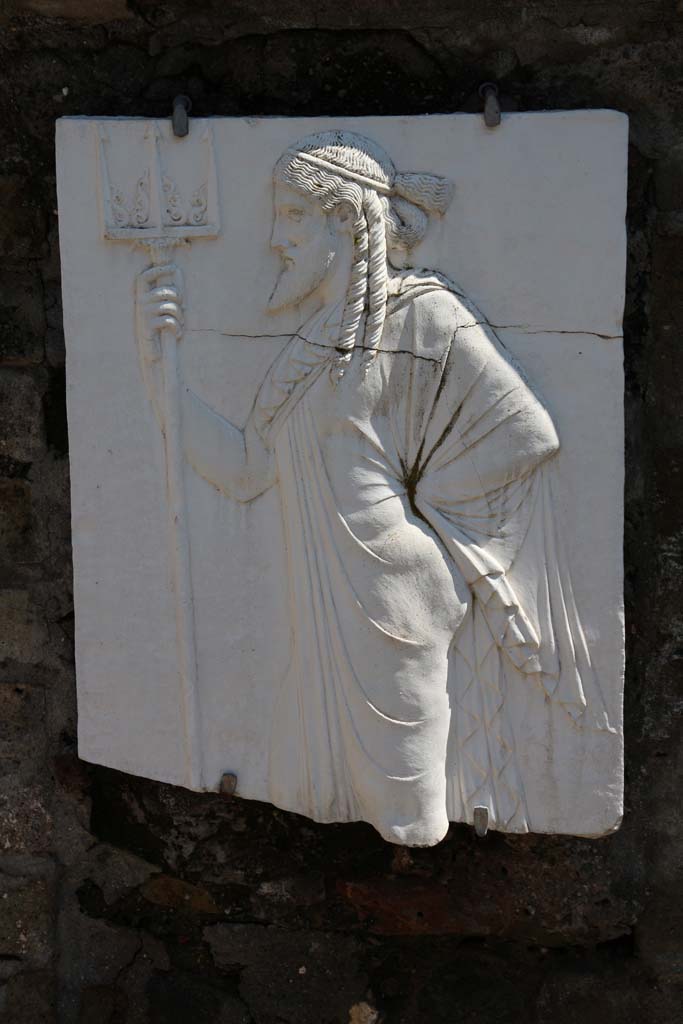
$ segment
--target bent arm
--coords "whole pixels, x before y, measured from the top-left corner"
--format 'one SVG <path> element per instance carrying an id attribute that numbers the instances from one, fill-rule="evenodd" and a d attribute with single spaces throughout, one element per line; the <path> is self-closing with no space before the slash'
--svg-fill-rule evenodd
<path id="1" fill-rule="evenodd" d="M 267 448 L 254 428 L 250 424 L 243 430 L 235 426 L 211 409 L 188 388 L 182 388 L 182 422 L 185 453 L 188 460 L 197 473 L 227 496 L 241 502 L 248 502 L 265 491 L 275 482 L 275 472 L 273 453 Z"/>
<path id="2" fill-rule="evenodd" d="M 449 479 L 463 498 L 476 497 L 521 478 L 559 450 L 559 439 L 550 415 L 530 389 L 521 380 L 505 399 L 500 402 L 492 414 L 486 417 L 471 430 L 455 437 L 460 451 L 448 468 Z"/>
<path id="3" fill-rule="evenodd" d="M 422 472 L 442 472 L 442 482 L 459 501 L 476 498 L 520 478 L 558 451 L 560 443 L 552 418 L 486 324 L 474 323 L 469 327 L 455 332 L 457 340 L 450 350 L 439 395 L 432 411 L 434 426 L 430 425 Z"/>

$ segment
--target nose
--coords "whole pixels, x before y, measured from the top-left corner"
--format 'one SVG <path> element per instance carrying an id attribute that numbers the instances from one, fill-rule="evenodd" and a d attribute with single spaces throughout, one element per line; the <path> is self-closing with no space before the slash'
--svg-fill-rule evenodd
<path id="1" fill-rule="evenodd" d="M 280 218 L 276 216 L 273 225 L 270 242 L 271 249 L 277 253 L 282 254 L 292 247 L 292 243 L 287 234 L 285 226 Z"/>

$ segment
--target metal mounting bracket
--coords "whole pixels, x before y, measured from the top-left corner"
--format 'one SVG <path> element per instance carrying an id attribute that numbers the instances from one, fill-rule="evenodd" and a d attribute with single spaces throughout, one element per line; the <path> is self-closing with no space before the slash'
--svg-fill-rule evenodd
<path id="1" fill-rule="evenodd" d="M 489 825 L 489 809 L 485 806 L 478 805 L 473 808 L 473 824 L 476 835 L 480 838 L 484 838 L 487 834 Z"/>
<path id="2" fill-rule="evenodd" d="M 484 100 L 484 121 L 487 127 L 492 128 L 498 127 L 501 122 L 501 111 L 498 93 L 498 88 L 496 84 L 491 82 L 483 82 L 479 88 L 479 94 Z"/>
<path id="3" fill-rule="evenodd" d="M 187 136 L 189 132 L 189 114 L 192 108 L 192 101 L 187 95 L 177 95 L 173 100 L 172 122 L 173 132 L 175 136 L 181 138 Z"/>

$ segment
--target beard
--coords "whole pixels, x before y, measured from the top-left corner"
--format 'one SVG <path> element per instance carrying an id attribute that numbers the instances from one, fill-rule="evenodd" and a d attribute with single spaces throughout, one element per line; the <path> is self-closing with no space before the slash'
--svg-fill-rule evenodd
<path id="1" fill-rule="evenodd" d="M 308 297 L 320 286 L 327 276 L 335 259 L 335 253 L 331 246 L 329 237 L 325 237 L 319 242 L 297 250 L 295 255 L 283 255 L 282 264 L 267 305 L 268 313 L 277 313 L 289 306 L 298 304 Z"/>

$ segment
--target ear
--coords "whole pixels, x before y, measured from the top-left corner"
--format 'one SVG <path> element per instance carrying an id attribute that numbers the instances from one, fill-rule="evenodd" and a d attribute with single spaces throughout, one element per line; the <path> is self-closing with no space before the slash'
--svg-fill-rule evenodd
<path id="1" fill-rule="evenodd" d="M 339 234 L 352 234 L 355 221 L 355 213 L 350 203 L 344 202 L 340 202 L 333 210 L 330 215 L 336 229 Z"/>

